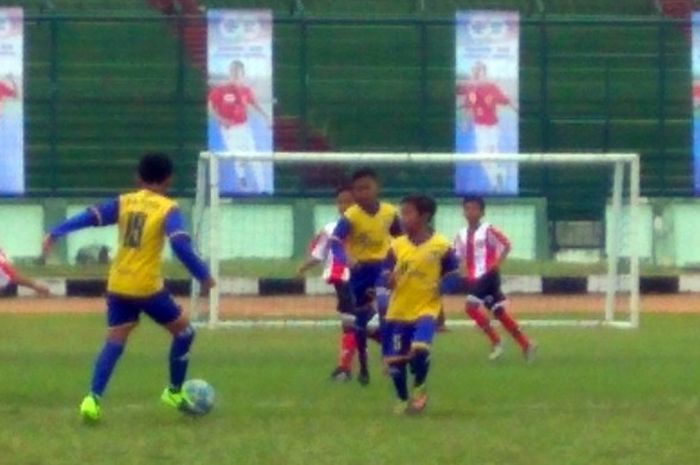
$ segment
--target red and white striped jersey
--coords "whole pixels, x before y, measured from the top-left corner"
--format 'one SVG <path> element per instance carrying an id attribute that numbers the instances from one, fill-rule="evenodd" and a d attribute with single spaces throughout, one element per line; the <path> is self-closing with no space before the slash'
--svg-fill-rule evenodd
<path id="1" fill-rule="evenodd" d="M 12 266 L 10 259 L 5 255 L 1 248 L 0 250 L 0 289 L 5 287 L 15 280 L 16 276 L 16 272 Z"/>
<path id="2" fill-rule="evenodd" d="M 493 226 L 488 223 L 481 223 L 476 229 L 464 228 L 459 232 L 454 241 L 454 248 L 458 257 L 465 265 L 467 279 L 471 281 L 478 279 L 493 269 L 505 251 L 510 248 L 510 242 L 504 234 Z"/>
<path id="3" fill-rule="evenodd" d="M 319 261 L 324 262 L 323 277 L 324 279 L 328 279 L 333 261 L 333 256 L 331 248 L 331 240 L 338 221 L 335 221 L 327 224 L 319 231 L 311 242 L 309 248 L 309 252 L 311 257 Z"/>

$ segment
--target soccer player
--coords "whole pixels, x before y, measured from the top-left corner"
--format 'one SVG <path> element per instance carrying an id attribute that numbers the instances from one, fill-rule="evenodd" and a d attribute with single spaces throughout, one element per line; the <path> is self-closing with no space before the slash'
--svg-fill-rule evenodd
<path id="1" fill-rule="evenodd" d="M 7 74 L 4 80 L 0 80 L 0 111 L 2 108 L 2 102 L 7 99 L 14 99 L 18 98 L 19 94 L 18 86 L 16 80 L 12 74 Z"/>
<path id="2" fill-rule="evenodd" d="M 138 165 L 139 189 L 94 206 L 54 227 L 44 240 L 44 253 L 48 254 L 54 242 L 73 231 L 85 228 L 118 224 L 119 248 L 110 269 L 107 290 L 107 318 L 108 328 L 105 343 L 95 363 L 90 391 L 80 405 L 80 414 L 87 421 L 97 421 L 101 416 L 101 400 L 113 370 L 123 352 L 129 336 L 138 323 L 142 311 L 172 334 L 172 341 L 169 355 L 170 385 L 162 391 L 161 400 L 167 405 L 186 411 L 192 404 L 181 388 L 186 376 L 189 351 L 195 334 L 187 316 L 175 302 L 164 286 L 161 274 L 161 260 L 165 239 L 168 238 L 174 253 L 194 277 L 201 282 L 203 291 L 211 289 L 215 284 L 206 266 L 192 250 L 190 238 L 185 231 L 183 218 L 177 203 L 166 196 L 172 178 L 173 166 L 169 157 L 161 153 L 146 153 Z"/>
<path id="3" fill-rule="evenodd" d="M 379 200 L 380 187 L 376 172 L 368 167 L 355 171 L 352 177 L 352 191 L 355 204 L 346 211 L 334 230 L 331 245 L 333 260 L 328 279 L 328 283 L 349 286 L 354 301 L 355 323 L 355 335 L 358 354 L 359 368 L 358 381 L 363 385 L 367 385 L 369 381 L 367 350 L 368 324 L 375 315 L 374 302 L 378 282 L 381 275 L 383 261 L 389 249 L 392 236 L 400 236 L 401 228 L 395 207 Z M 346 278 L 348 267 L 350 271 L 349 283 Z M 381 308 L 379 318 L 383 318 Z"/>
<path id="4" fill-rule="evenodd" d="M 232 152 L 252 154 L 256 152 L 255 140 L 248 122 L 248 109 L 253 108 L 263 117 L 269 127 L 272 127 L 272 121 L 270 117 L 258 103 L 253 90 L 245 82 L 245 67 L 242 61 L 233 60 L 229 68 L 230 77 L 228 81 L 211 89 L 208 97 L 210 111 L 218 121 L 227 151 Z M 248 163 L 238 160 L 235 165 L 238 188 L 244 191 L 256 190 L 261 191 L 266 189 L 265 168 L 270 163 L 257 162 L 249 163 L 256 186 L 249 186 L 246 172 Z"/>
<path id="5" fill-rule="evenodd" d="M 401 223 L 406 234 L 394 240 L 384 265 L 388 286 L 392 290 L 382 334 L 384 360 L 394 384 L 399 400 L 395 413 L 418 413 L 424 409 L 428 400 L 426 382 L 430 364 L 430 350 L 442 305 L 440 294 L 456 290 L 460 286 L 459 263 L 448 239 L 433 231 L 430 224 L 437 208 L 434 199 L 423 195 L 405 197 L 400 204 Z M 410 402 L 407 381 L 407 364 L 409 364 L 414 377 L 413 393 Z"/>
<path id="6" fill-rule="evenodd" d="M 481 221 L 486 210 L 483 198 L 476 196 L 468 196 L 463 199 L 463 212 L 468 226 L 460 231 L 454 241 L 454 247 L 458 257 L 464 263 L 468 293 L 466 313 L 489 338 L 492 345 L 492 350 L 489 356 L 489 360 L 496 360 L 503 354 L 503 348 L 500 337 L 491 325 L 488 317 L 480 311 L 481 304 L 494 316 L 511 335 L 520 347 L 527 361 L 534 360 L 537 348 L 520 329 L 517 323 L 507 312 L 506 297 L 502 291 L 499 269 L 511 250 L 511 243 L 505 235 L 489 223 Z"/>
<path id="7" fill-rule="evenodd" d="M 10 260 L 0 248 L 0 289 L 3 289 L 9 285 L 14 284 L 18 286 L 22 286 L 33 290 L 40 296 L 44 297 L 48 296 L 50 292 L 47 286 L 28 277 L 19 272 L 12 264 Z"/>
<path id="8" fill-rule="evenodd" d="M 486 66 L 482 61 L 478 61 L 473 64 L 471 80 L 457 86 L 457 94 L 464 96 L 462 103 L 457 106 L 464 111 L 464 129 L 468 128 L 467 121 L 471 121 L 474 132 L 475 147 L 477 153 L 500 153 L 499 145 L 500 137 L 498 108 L 505 105 L 517 113 L 517 108 L 496 83 L 488 80 Z M 506 176 L 505 168 L 502 163 L 485 162 L 481 164 L 489 179 L 491 186 L 497 186 L 501 188 Z"/>
<path id="9" fill-rule="evenodd" d="M 352 362 L 356 349 L 354 330 L 354 308 L 348 286 L 336 283 L 334 287 L 337 295 L 337 310 L 340 314 L 342 333 L 340 343 L 340 351 L 336 367 L 331 374 L 331 379 L 335 381 L 349 381 L 352 377 Z M 324 263 L 323 278 L 328 280 L 333 261 L 331 249 L 331 238 L 338 222 L 337 220 L 325 225 L 316 235 L 311 243 L 309 257 L 298 267 L 297 276 L 301 277 L 308 271 L 319 264 Z M 341 217 L 354 202 L 351 186 L 345 185 L 337 189 L 335 197 L 335 203 L 339 214 Z"/>

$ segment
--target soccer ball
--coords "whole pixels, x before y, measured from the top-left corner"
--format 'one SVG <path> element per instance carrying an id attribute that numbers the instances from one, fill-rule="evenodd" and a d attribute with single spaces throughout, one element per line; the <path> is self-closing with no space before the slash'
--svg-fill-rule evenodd
<path id="1" fill-rule="evenodd" d="M 183 392 L 192 403 L 192 407 L 187 410 L 187 413 L 197 416 L 201 416 L 207 414 L 213 408 L 215 396 L 215 392 L 212 386 L 206 381 L 199 379 L 187 380 L 183 385 Z"/>

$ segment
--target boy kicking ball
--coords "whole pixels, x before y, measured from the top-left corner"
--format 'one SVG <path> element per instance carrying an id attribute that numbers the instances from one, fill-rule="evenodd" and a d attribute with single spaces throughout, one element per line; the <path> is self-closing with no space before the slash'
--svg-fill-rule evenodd
<path id="1" fill-rule="evenodd" d="M 382 348 L 385 364 L 392 379 L 399 401 L 395 409 L 397 414 L 422 412 L 427 405 L 428 397 L 426 384 L 430 363 L 430 350 L 442 305 L 441 294 L 451 292 L 458 288 L 461 280 L 458 261 L 449 241 L 441 235 L 434 232 L 429 225 L 437 209 L 434 199 L 421 195 L 405 197 L 400 206 L 401 221 L 405 234 L 394 240 L 384 265 L 384 274 L 386 285 L 391 291 L 382 338 Z M 413 393 L 409 400 L 407 364 L 414 376 Z"/>
<path id="2" fill-rule="evenodd" d="M 87 421 L 98 421 L 101 417 L 101 401 L 111 375 L 123 352 L 129 336 L 138 324 L 141 312 L 146 313 L 150 318 L 170 332 L 172 339 L 169 355 L 170 383 L 162 392 L 161 400 L 164 404 L 186 412 L 193 410 L 193 404 L 182 389 L 188 367 L 190 347 L 194 339 L 194 330 L 188 318 L 165 288 L 161 274 L 161 260 L 165 240 L 168 239 L 175 254 L 193 276 L 201 282 L 203 291 L 207 291 L 215 285 L 207 267 L 193 251 L 190 239 L 184 228 L 184 221 L 177 203 L 166 196 L 172 178 L 173 166 L 169 156 L 159 153 L 149 153 L 143 156 L 138 166 L 139 189 L 92 207 L 53 228 L 44 241 L 44 255 L 48 254 L 53 244 L 62 237 L 78 229 L 118 224 L 119 249 L 110 269 L 107 290 L 107 316 L 108 328 L 105 342 L 95 362 L 90 391 L 79 406 L 80 415 Z"/>

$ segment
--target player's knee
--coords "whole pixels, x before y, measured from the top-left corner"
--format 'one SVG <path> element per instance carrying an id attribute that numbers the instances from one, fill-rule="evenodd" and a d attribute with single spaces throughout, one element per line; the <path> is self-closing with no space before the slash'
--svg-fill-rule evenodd
<path id="1" fill-rule="evenodd" d="M 126 343 L 132 330 L 137 326 L 138 322 L 134 322 L 116 326 L 110 327 L 107 332 L 107 340 L 111 342 L 117 343 L 122 345 Z"/>
<path id="2" fill-rule="evenodd" d="M 195 337 L 196 332 L 194 328 L 190 323 L 186 327 L 176 334 L 173 337 L 188 344 L 191 344 Z"/>
<path id="3" fill-rule="evenodd" d="M 504 305 L 503 307 L 502 303 L 497 303 L 491 307 L 491 310 L 493 314 L 496 318 L 499 318 L 504 314 L 505 310 Z"/>

